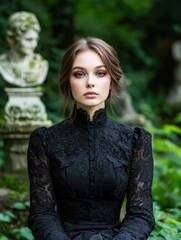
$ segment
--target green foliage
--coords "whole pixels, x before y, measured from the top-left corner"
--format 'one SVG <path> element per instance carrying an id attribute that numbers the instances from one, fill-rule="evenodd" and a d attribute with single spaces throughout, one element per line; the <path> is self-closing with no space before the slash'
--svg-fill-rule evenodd
<path id="1" fill-rule="evenodd" d="M 5 236 L 0 236 L 0 240 L 10 240 Z"/>
<path id="2" fill-rule="evenodd" d="M 0 176 L 1 179 L 0 184 L 0 188 L 4 188 L 4 186 L 9 189 L 12 189 L 13 191 L 11 193 L 12 196 L 16 197 L 16 194 L 15 194 L 17 191 L 17 194 L 21 192 L 22 192 L 21 196 L 24 197 L 23 194 L 24 193 L 26 194 L 28 187 L 28 183 L 27 172 L 21 171 L 18 172 L 10 174 L 4 173 L 6 174 L 1 173 Z"/>
<path id="3" fill-rule="evenodd" d="M 5 222 L 9 223 L 14 219 L 17 217 L 10 211 L 7 211 L 3 213 L 0 213 L 0 222 Z"/>
<path id="4" fill-rule="evenodd" d="M 180 137 L 181 133 L 181 128 L 174 125 L 165 125 L 161 128 L 155 128 L 153 127 L 149 129 L 153 134 L 153 147 L 155 163 L 154 177 L 153 186 L 153 190 L 154 198 L 162 208 L 174 208 L 181 207 L 181 191 L 180 187 L 181 179 L 181 151 L 180 147 L 181 141 Z"/>
<path id="5" fill-rule="evenodd" d="M 154 214 L 156 222 L 156 226 L 149 239 L 150 240 L 177 240 L 181 239 L 181 191 L 180 187 L 181 179 L 181 151 L 180 147 L 181 143 L 181 129 L 179 126 L 168 124 L 166 124 L 161 127 L 157 128 L 152 126 L 148 127 L 148 130 L 153 133 L 153 150 L 155 162 L 154 170 L 153 189 L 153 197 L 156 202 L 154 204 Z"/>
<path id="6" fill-rule="evenodd" d="M 174 120 L 175 123 L 177 124 L 181 124 L 181 112 L 177 114 Z"/>
<path id="7" fill-rule="evenodd" d="M 150 58 L 140 44 L 146 33 L 144 24 L 146 23 L 146 19 L 151 9 L 153 2 L 148 0 L 138 1 L 140 0 L 133 1 L 117 0 L 113 1 L 105 0 L 104 3 L 100 0 L 90 0 L 86 1 L 78 1 L 76 6 L 75 25 L 78 37 L 83 36 L 94 36 L 102 38 L 111 43 L 116 49 L 121 60 L 124 62 L 126 61 L 126 66 L 132 63 L 137 65 L 141 63 L 148 63 L 149 65 Z M 135 56 L 136 60 L 134 63 L 128 60 L 134 57 Z M 108 31 L 108 29 L 112 29 L 112 31 Z"/>
<path id="8" fill-rule="evenodd" d="M 23 239 L 32 240 L 34 239 L 31 233 L 31 232 L 27 226 L 27 220 L 29 208 L 30 202 L 29 204 L 28 189 L 28 181 L 27 176 L 25 172 L 18 172 L 20 173 L 10 174 L 1 175 L 0 189 L 1 188 L 9 189 L 9 193 L 7 199 L 2 206 L 3 206 L 0 211 L 0 240 L 12 239 L 23 240 Z"/>
<path id="9" fill-rule="evenodd" d="M 167 211 L 162 211 L 159 206 L 155 203 L 154 208 L 154 214 L 155 218 L 156 226 L 155 230 L 152 232 L 150 238 L 149 236 L 149 240 L 180 240 L 181 238 L 181 211 L 180 211 L 176 209 L 170 209 Z"/>
<path id="10" fill-rule="evenodd" d="M 4 239 L 5 237 L 8 239 L 26 239 L 30 240 L 34 239 L 29 228 L 28 229 L 26 221 L 27 223 L 28 206 L 27 201 L 17 202 L 11 203 L 13 204 L 9 206 L 9 210 L 1 212 L 0 215 L 0 230 L 1 228 L 0 235 L 0 239 Z"/>
<path id="11" fill-rule="evenodd" d="M 15 229 L 14 228 L 13 233 L 16 237 L 18 240 L 21 239 L 19 240 L 23 239 L 32 240 L 34 239 L 29 228 L 25 227 L 23 227 L 19 229 Z"/>
<path id="12" fill-rule="evenodd" d="M 13 204 L 12 208 L 18 210 L 25 210 L 27 206 L 23 203 L 21 202 L 17 202 Z"/>

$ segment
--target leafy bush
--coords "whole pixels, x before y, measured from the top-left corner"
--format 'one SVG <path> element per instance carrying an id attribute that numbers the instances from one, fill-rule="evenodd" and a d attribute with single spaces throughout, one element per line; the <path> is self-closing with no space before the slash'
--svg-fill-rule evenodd
<path id="1" fill-rule="evenodd" d="M 20 240 L 24 239 L 31 240 L 33 239 L 31 232 L 28 228 L 27 225 L 27 219 L 29 208 L 28 185 L 28 183 L 27 174 L 23 172 L 18 172 L 20 173 L 10 174 L 1 174 L 1 178 L 0 187 L 2 189 L 6 189 L 8 192 L 8 196 L 3 201 L 1 204 L 3 203 L 0 214 L 0 240 L 6 240 L 15 239 Z"/>
<path id="2" fill-rule="evenodd" d="M 159 206 L 155 203 L 154 206 L 154 213 L 156 225 L 155 230 L 152 232 L 150 238 L 149 236 L 149 240 L 180 240 L 181 238 L 181 211 L 179 211 L 176 209 L 170 209 L 167 211 L 162 211 Z"/>
<path id="3" fill-rule="evenodd" d="M 181 239 L 181 191 L 180 187 L 181 179 L 181 150 L 180 146 L 181 142 L 181 129 L 179 126 L 166 124 L 159 128 L 151 126 L 146 129 L 153 133 L 153 150 L 155 162 L 154 172 L 153 187 L 154 209 L 154 214 L 156 222 L 156 226 L 149 239 L 150 240 L 177 240 Z"/>
<path id="4" fill-rule="evenodd" d="M 181 190 L 180 186 L 181 178 L 181 151 L 180 147 L 181 141 L 180 137 L 181 133 L 181 128 L 174 125 L 165 125 L 160 128 L 151 127 L 150 130 L 153 134 L 153 148 L 155 163 L 154 175 L 153 186 L 153 190 L 154 200 L 158 202 L 162 209 L 167 208 L 174 208 L 181 207 Z"/>

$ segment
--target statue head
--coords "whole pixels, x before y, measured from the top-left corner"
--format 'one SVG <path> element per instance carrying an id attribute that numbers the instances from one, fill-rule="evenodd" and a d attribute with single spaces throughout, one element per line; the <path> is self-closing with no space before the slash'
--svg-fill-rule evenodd
<path id="1" fill-rule="evenodd" d="M 41 29 L 38 20 L 34 14 L 29 12 L 21 11 L 22 12 L 17 12 L 11 15 L 8 22 L 8 28 L 6 34 L 6 38 L 11 50 L 17 51 L 19 54 L 26 55 L 31 54 L 34 50 L 36 48 L 39 36 L 39 33 Z"/>

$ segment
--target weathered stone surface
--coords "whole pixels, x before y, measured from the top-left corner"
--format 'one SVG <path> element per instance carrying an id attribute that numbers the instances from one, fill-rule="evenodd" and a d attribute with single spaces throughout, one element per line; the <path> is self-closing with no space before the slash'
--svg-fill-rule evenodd
<path id="1" fill-rule="evenodd" d="M 40 54 L 34 53 L 38 41 L 40 28 L 39 22 L 34 14 L 22 11 L 23 12 L 18 12 L 11 15 L 8 22 L 8 28 L 6 33 L 6 37 L 9 47 L 8 51 L 0 55 L 0 73 L 5 81 L 12 86 L 25 87 L 29 87 L 36 86 L 42 84 L 45 80 L 47 75 L 48 69 L 48 62 Z"/>
<path id="2" fill-rule="evenodd" d="M 45 124 L 52 124 L 47 120 L 47 116 L 45 106 L 41 100 L 40 97 L 42 95 L 42 91 L 41 87 L 35 87 L 33 88 L 5 88 L 5 90 L 8 96 L 8 100 L 5 106 L 5 119 L 7 124 L 16 126 L 15 125 L 19 126 L 32 125 L 30 126 Z"/>
<path id="3" fill-rule="evenodd" d="M 3 138 L 5 154 L 5 165 L 6 169 L 15 171 L 27 168 L 26 157 L 28 145 L 29 137 L 32 131 L 39 126 L 50 126 L 52 122 L 47 119 L 47 116 L 45 106 L 40 98 L 43 93 L 41 85 L 45 81 L 48 70 L 48 62 L 39 54 L 34 52 L 35 48 L 36 48 L 39 36 L 40 28 L 39 22 L 34 14 L 22 11 L 23 12 L 18 12 L 11 15 L 8 22 L 8 28 L 6 33 L 6 37 L 9 47 L 8 51 L 0 55 L 0 73 L 6 85 L 5 89 L 8 99 L 4 109 L 4 122 L 2 121 L 0 128 L 0 134 L 2 134 Z"/>
<path id="4" fill-rule="evenodd" d="M 31 132 L 35 129 L 41 125 L 36 125 L 32 126 L 28 125 L 24 126 L 12 125 L 5 124 L 0 126 L 0 132 L 3 137 L 4 148 L 5 154 L 5 167 L 7 171 L 16 171 L 20 170 L 27 169 L 27 151 L 29 139 Z M 50 126 L 50 122 L 47 122 L 47 125 L 44 126 Z"/>
<path id="5" fill-rule="evenodd" d="M 127 124 L 131 126 L 141 125 L 141 126 L 145 125 L 147 121 L 145 117 L 142 115 L 137 113 L 133 106 L 131 97 L 127 91 L 126 90 L 122 90 L 117 96 L 115 100 L 114 105 L 115 111 L 119 118 L 119 121 L 123 123 Z"/>
<path id="6" fill-rule="evenodd" d="M 176 61 L 176 65 L 174 71 L 174 83 L 171 89 L 170 90 L 168 98 L 168 103 L 179 110 L 181 110 L 181 41 L 177 41 L 173 43 L 172 48 L 172 53 L 173 57 L 175 60 Z"/>

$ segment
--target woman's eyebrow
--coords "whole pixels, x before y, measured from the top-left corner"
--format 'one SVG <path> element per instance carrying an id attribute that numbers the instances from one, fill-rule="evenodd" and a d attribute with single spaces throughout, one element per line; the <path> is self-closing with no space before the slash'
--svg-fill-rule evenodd
<path id="1" fill-rule="evenodd" d="M 80 66 L 76 66 L 72 68 L 72 70 L 77 69 L 85 69 L 85 68 Z M 98 65 L 100 66 L 96 66 L 95 69 L 102 68 L 106 68 L 105 65 Z"/>
<path id="2" fill-rule="evenodd" d="M 97 66 L 96 69 L 99 68 L 106 68 L 105 65 L 99 65 L 101 66 Z"/>
<path id="3" fill-rule="evenodd" d="M 76 66 L 72 68 L 72 70 L 77 69 L 81 69 L 83 70 L 86 69 L 80 66 Z"/>

